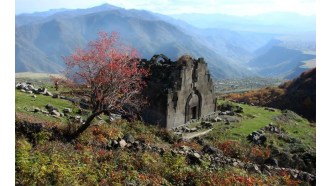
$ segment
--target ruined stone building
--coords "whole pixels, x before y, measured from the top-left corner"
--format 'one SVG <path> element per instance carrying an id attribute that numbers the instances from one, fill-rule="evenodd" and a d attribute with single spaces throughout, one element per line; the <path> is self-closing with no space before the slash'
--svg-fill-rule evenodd
<path id="1" fill-rule="evenodd" d="M 207 114 L 215 111 L 215 100 L 213 83 L 206 64 L 203 58 L 194 59 L 187 55 L 183 56 L 178 60 L 173 62 L 165 56 L 161 54 L 162 55 L 155 55 L 150 61 L 142 60 L 142 63 L 150 68 L 151 74 L 147 80 L 147 85 L 143 93 L 147 97 L 149 105 L 143 112 L 142 115 L 145 122 L 159 125 L 165 128 L 171 129 L 188 123 L 192 120 L 200 119 L 206 116 Z"/>

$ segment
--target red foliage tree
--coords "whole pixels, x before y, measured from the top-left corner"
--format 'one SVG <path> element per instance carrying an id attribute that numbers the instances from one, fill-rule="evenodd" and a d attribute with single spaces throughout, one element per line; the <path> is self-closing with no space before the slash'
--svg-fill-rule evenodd
<path id="1" fill-rule="evenodd" d="M 100 32 L 98 40 L 91 41 L 86 49 L 76 49 L 70 56 L 64 57 L 65 62 L 67 66 L 66 75 L 70 82 L 65 84 L 74 92 L 78 92 L 84 96 L 89 98 L 92 109 L 92 114 L 87 118 L 85 122 L 75 133 L 71 135 L 72 139 L 77 137 L 88 128 L 95 117 L 105 112 L 110 112 L 115 111 L 123 113 L 127 112 L 126 106 L 139 110 L 143 104 L 140 94 L 145 83 L 142 79 L 150 73 L 147 68 L 139 68 L 139 57 L 136 50 L 126 46 L 119 42 L 118 41 L 118 33 L 111 33 L 110 35 L 104 32 Z"/>

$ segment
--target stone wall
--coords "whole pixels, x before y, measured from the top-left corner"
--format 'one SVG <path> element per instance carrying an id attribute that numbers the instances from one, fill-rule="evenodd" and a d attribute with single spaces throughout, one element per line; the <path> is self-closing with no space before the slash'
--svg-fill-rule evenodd
<path id="1" fill-rule="evenodd" d="M 150 67 L 152 75 L 147 80 L 148 85 L 144 91 L 144 95 L 148 98 L 149 106 L 143 111 L 143 117 L 146 122 L 156 124 L 168 129 L 177 127 L 193 120 L 197 120 L 210 113 L 215 111 L 215 100 L 213 83 L 205 62 L 202 57 L 196 60 L 187 55 L 183 56 L 177 61 L 173 62 L 164 55 L 155 55 L 150 61 L 144 60 L 142 61 L 143 65 Z"/>

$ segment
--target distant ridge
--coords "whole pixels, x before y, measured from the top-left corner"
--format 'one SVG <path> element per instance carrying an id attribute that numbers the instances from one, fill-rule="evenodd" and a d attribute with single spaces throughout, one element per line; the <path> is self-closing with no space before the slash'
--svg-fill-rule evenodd
<path id="1" fill-rule="evenodd" d="M 69 55 L 76 47 L 83 47 L 87 45 L 88 41 L 95 39 L 99 31 L 103 31 L 110 32 L 115 31 L 119 33 L 123 42 L 138 49 L 144 58 L 149 58 L 155 54 L 159 53 L 163 53 L 174 60 L 184 54 L 189 54 L 196 58 L 203 57 L 208 64 L 212 75 L 216 78 L 243 77 L 252 74 L 244 68 L 229 62 L 230 60 L 218 53 L 213 51 L 193 34 L 185 32 L 182 28 L 174 24 L 168 22 L 171 18 L 165 21 L 163 16 L 146 11 L 132 10 L 128 10 L 105 4 L 90 9 L 66 10 L 44 16 L 40 13 L 17 16 L 16 33 L 16 72 L 41 72 L 60 73 L 64 67 L 62 56 Z M 25 19 L 30 19 L 28 23 L 20 25 L 20 21 Z"/>
<path id="2" fill-rule="evenodd" d="M 62 57 L 68 55 L 77 47 L 85 47 L 89 41 L 95 39 L 98 31 L 119 32 L 124 43 L 138 49 L 142 58 L 149 58 L 155 54 L 162 53 L 175 60 L 185 53 L 195 58 L 203 57 L 209 66 L 211 74 L 215 79 L 224 78 L 237 78 L 249 76 L 259 76 L 287 78 L 292 78 L 311 66 L 303 64 L 307 61 L 315 61 L 315 16 L 302 16 L 294 14 L 276 13 L 264 15 L 243 17 L 223 15 L 202 15 L 202 23 L 210 26 L 205 28 L 199 28 L 194 24 L 184 19 L 185 14 L 172 17 L 144 10 L 126 9 L 107 4 L 85 9 L 56 9 L 45 12 L 37 12 L 29 14 L 20 14 L 15 17 L 16 30 L 15 35 L 15 72 L 35 72 L 58 73 L 62 72 L 64 68 Z M 192 14 L 190 18 L 197 18 L 199 14 Z M 287 16 L 285 20 L 279 21 L 282 16 Z M 275 31 L 280 27 L 282 31 Z"/>

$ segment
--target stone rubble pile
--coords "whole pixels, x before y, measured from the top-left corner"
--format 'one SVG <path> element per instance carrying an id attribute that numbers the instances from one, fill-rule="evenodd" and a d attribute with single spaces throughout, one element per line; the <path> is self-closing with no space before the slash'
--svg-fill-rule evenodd
<path id="1" fill-rule="evenodd" d="M 26 83 L 22 82 L 24 83 L 17 83 L 15 87 L 22 92 L 23 92 L 31 94 L 40 94 L 48 96 L 53 96 L 53 94 L 46 89 L 48 88 L 36 88 L 30 83 Z"/>

